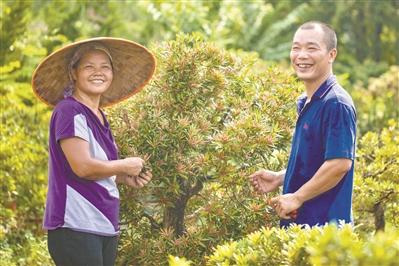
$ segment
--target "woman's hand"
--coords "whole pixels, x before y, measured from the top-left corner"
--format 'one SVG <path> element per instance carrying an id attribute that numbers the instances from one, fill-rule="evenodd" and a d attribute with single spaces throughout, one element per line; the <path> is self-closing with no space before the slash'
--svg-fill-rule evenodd
<path id="1" fill-rule="evenodd" d="M 146 172 L 141 172 L 139 175 L 135 176 L 130 176 L 130 175 L 125 177 L 125 184 L 131 187 L 136 188 L 141 188 L 149 182 L 152 178 L 152 173 L 149 171 L 144 171 Z"/>
<path id="2" fill-rule="evenodd" d="M 124 165 L 125 170 L 124 171 L 126 175 L 131 176 L 138 176 L 142 170 L 142 169 L 144 166 L 144 160 L 139 157 L 129 157 L 121 160 Z"/>

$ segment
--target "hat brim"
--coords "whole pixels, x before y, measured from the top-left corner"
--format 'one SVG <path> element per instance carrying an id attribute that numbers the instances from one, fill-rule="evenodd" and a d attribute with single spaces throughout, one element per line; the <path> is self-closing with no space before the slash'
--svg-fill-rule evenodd
<path id="1" fill-rule="evenodd" d="M 141 91 L 145 85 L 149 82 L 155 71 L 156 61 L 154 55 L 147 49 L 143 46 L 134 42 L 125 39 L 106 37 L 99 37 L 75 42 L 65 46 L 57 50 L 45 58 L 38 66 L 34 72 L 32 78 L 32 87 L 36 96 L 45 103 L 52 107 L 64 98 L 64 89 L 69 85 L 68 66 L 69 62 L 74 52 L 79 45 L 90 42 L 101 42 L 108 48 L 112 56 L 114 72 L 113 80 L 109 88 L 102 95 L 100 101 L 100 107 L 106 107 L 115 104 Z"/>

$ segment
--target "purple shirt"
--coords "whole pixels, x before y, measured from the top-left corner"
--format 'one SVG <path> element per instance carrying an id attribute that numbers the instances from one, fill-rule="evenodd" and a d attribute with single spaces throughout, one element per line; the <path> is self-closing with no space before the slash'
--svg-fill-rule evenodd
<path id="1" fill-rule="evenodd" d="M 81 138 L 89 143 L 91 157 L 101 160 L 118 160 L 118 152 L 108 122 L 103 114 L 104 126 L 96 115 L 85 105 L 77 101 L 72 97 L 68 97 L 58 103 L 53 112 L 50 123 L 49 142 L 49 180 L 46 207 L 44 217 L 44 229 L 51 230 L 61 227 L 69 228 L 74 230 L 108 236 L 118 235 L 119 231 L 119 193 L 115 181 L 116 175 L 96 181 L 91 181 L 78 177 L 72 170 L 60 146 L 59 140 L 74 137 Z"/>

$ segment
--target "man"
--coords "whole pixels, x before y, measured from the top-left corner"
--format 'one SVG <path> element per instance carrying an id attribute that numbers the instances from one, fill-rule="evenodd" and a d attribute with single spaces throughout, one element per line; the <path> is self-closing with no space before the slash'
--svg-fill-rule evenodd
<path id="1" fill-rule="evenodd" d="M 339 85 L 332 71 L 332 66 L 337 54 L 337 41 L 335 32 L 326 24 L 312 20 L 299 27 L 294 36 L 290 56 L 292 65 L 299 79 L 303 80 L 305 87 L 305 92 L 298 100 L 297 104 L 298 116 L 287 169 L 277 172 L 262 170 L 256 172 L 250 176 L 250 180 L 255 189 L 263 194 L 275 190 L 283 184 L 283 194 L 270 200 L 271 205 L 282 219 L 280 225 L 284 227 L 292 223 L 311 226 L 340 221 L 347 223 L 352 223 L 351 203 L 352 199 L 356 128 L 356 111 L 352 100 L 348 93 Z"/>

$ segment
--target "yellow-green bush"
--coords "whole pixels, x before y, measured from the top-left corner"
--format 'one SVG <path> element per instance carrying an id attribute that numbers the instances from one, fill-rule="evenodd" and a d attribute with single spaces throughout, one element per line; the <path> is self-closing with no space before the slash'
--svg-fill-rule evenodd
<path id="1" fill-rule="evenodd" d="M 0 96 L 1 108 L 0 117 L 1 121 L 0 136 L 0 222 L 0 256 L 6 265 L 31 265 L 34 261 L 35 265 L 41 265 L 40 261 L 48 261 L 49 257 L 42 240 L 43 232 L 41 228 L 47 184 L 47 130 L 50 111 L 42 104 L 38 104 L 31 91 L 30 84 L 26 82 L 15 82 L 14 78 L 20 72 L 3 65 L 0 82 Z M 15 65 L 20 68 L 20 63 Z"/>
<path id="2" fill-rule="evenodd" d="M 390 227 L 399 228 L 399 207 L 398 203 L 399 199 L 399 126 L 398 121 L 392 120 L 387 121 L 388 127 L 382 129 L 381 133 L 373 132 L 369 132 L 360 138 L 358 142 L 357 158 L 355 164 L 355 173 L 354 196 L 353 200 L 355 224 L 361 227 L 363 231 L 384 230 L 385 226 Z"/>
<path id="3" fill-rule="evenodd" d="M 366 88 L 360 81 L 355 85 L 351 92 L 354 101 L 357 109 L 359 130 L 362 135 L 369 131 L 378 132 L 383 128 L 388 126 L 388 121 L 391 119 L 398 121 L 399 117 L 399 110 L 398 106 L 399 98 L 399 66 L 393 65 L 382 75 L 376 78 L 369 78 L 368 85 Z"/>
<path id="4" fill-rule="evenodd" d="M 399 255 L 399 230 L 391 230 L 385 233 L 381 232 L 375 235 L 371 235 L 361 236 L 357 234 L 355 229 L 348 225 L 344 225 L 339 228 L 337 225 L 325 225 L 327 226 L 301 229 L 299 226 L 294 226 L 287 229 L 264 228 L 257 232 L 251 234 L 239 241 L 235 242 L 231 242 L 217 247 L 212 255 L 208 256 L 207 265 L 216 265 L 220 266 L 237 265 L 260 265 L 264 266 L 291 265 L 299 266 L 312 265 L 318 266 L 329 265 L 333 266 L 350 265 L 371 265 L 392 266 L 397 265 L 397 259 Z"/>

